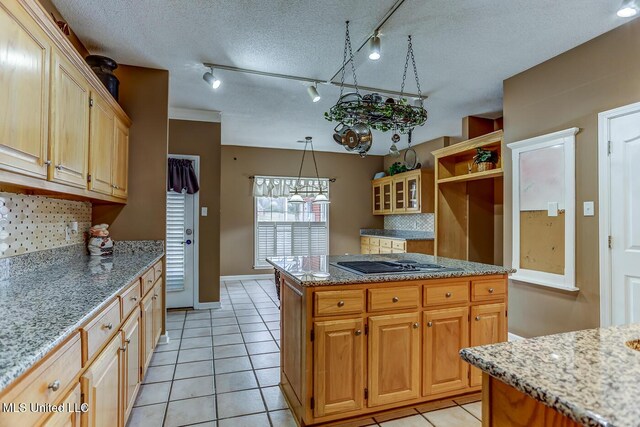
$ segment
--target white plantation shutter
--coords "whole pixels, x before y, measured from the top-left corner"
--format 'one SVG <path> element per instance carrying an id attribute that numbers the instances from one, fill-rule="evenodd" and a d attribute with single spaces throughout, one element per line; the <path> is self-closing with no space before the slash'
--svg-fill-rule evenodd
<path id="1" fill-rule="evenodd" d="M 293 256 L 324 255 L 328 255 L 328 227 L 326 222 L 261 222 L 257 223 L 256 238 L 256 254 L 255 267 L 270 267 L 265 259 L 271 257 Z"/>
<path id="2" fill-rule="evenodd" d="M 166 232 L 167 236 L 166 245 L 166 284 L 167 290 L 184 290 L 185 268 L 185 252 L 184 237 L 186 214 L 186 195 L 181 193 L 171 191 L 167 193 L 167 225 Z"/>

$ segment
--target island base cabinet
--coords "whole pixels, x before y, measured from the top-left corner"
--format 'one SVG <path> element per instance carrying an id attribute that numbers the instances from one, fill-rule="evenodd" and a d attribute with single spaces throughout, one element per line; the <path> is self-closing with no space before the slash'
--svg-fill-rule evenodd
<path id="1" fill-rule="evenodd" d="M 369 370 L 368 379 L 368 403 L 369 407 L 384 405 L 418 398 L 420 393 L 420 326 L 418 313 L 408 313 L 404 314 L 398 314 L 375 316 L 369 318 L 368 363 Z"/>
<path id="2" fill-rule="evenodd" d="M 471 307 L 471 321 L 470 346 L 472 347 L 497 343 L 502 342 L 507 340 L 507 330 L 506 307 L 505 303 L 498 303 L 494 304 L 487 304 Z M 471 371 L 470 378 L 470 386 L 482 386 L 482 371 L 474 367 L 470 367 Z"/>
<path id="3" fill-rule="evenodd" d="M 314 323 L 315 342 L 314 349 L 314 394 L 315 400 L 314 417 L 321 417 L 337 413 L 347 412 L 362 409 L 364 401 L 364 389 L 365 363 L 364 356 L 365 338 L 362 318 L 318 322 Z"/>
<path id="4" fill-rule="evenodd" d="M 122 379 L 123 351 L 121 347 L 123 338 L 119 331 L 112 339 L 98 357 L 84 373 L 80 379 L 84 403 L 88 403 L 88 410 L 82 414 L 82 427 L 122 427 L 121 395 Z"/>
<path id="5" fill-rule="evenodd" d="M 75 388 L 69 393 L 61 403 L 64 407 L 66 411 L 53 413 L 44 423 L 42 427 L 80 427 L 81 423 L 80 411 L 81 401 L 81 387 L 78 383 Z"/>
<path id="6" fill-rule="evenodd" d="M 457 307 L 448 309 L 424 311 L 423 316 L 424 331 L 423 348 L 423 396 L 467 388 L 469 383 L 468 374 L 469 365 L 460 358 L 459 350 L 469 346 L 469 307 Z"/>

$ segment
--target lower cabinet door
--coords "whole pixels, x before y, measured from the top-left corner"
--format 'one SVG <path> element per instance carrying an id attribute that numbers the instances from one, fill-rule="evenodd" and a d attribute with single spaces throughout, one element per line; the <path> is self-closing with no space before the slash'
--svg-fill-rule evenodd
<path id="1" fill-rule="evenodd" d="M 122 329 L 124 341 L 125 355 L 124 359 L 123 380 L 124 423 L 126 423 L 136 398 L 141 380 L 140 375 L 141 367 L 140 312 L 139 308 L 137 308 L 123 326 Z"/>
<path id="2" fill-rule="evenodd" d="M 147 370 L 154 350 L 153 331 L 153 290 L 151 290 L 141 302 L 142 319 L 142 357 L 143 377 Z"/>
<path id="3" fill-rule="evenodd" d="M 75 388 L 69 393 L 61 403 L 64 407 L 66 411 L 53 413 L 43 424 L 44 427 L 80 427 L 80 415 L 81 395 L 81 387 L 78 383 Z"/>
<path id="4" fill-rule="evenodd" d="M 152 328 L 152 335 L 154 349 L 158 342 L 162 332 L 162 317 L 163 295 L 162 279 L 159 279 L 156 283 L 151 291 L 153 295 L 152 299 L 153 303 Z"/>
<path id="5" fill-rule="evenodd" d="M 364 353 L 365 339 L 363 323 L 363 319 L 350 319 L 318 322 L 314 322 L 314 397 L 315 401 L 314 416 L 319 417 L 362 409 L 364 401 L 364 384 L 365 366 Z"/>
<path id="6" fill-rule="evenodd" d="M 420 332 L 419 313 L 407 313 L 369 317 L 368 359 L 368 385 L 369 395 L 368 406 L 378 406 L 418 398 L 420 393 Z"/>
<path id="7" fill-rule="evenodd" d="M 84 402 L 88 404 L 88 410 L 82 414 L 82 427 L 117 427 L 122 425 L 122 407 L 121 403 L 122 391 L 122 384 L 121 377 L 124 353 L 121 347 L 123 338 L 120 331 L 109 343 L 102 352 L 80 378 Z"/>
<path id="8" fill-rule="evenodd" d="M 506 306 L 504 303 L 488 304 L 471 307 L 471 324 L 470 345 L 475 346 L 486 345 L 506 341 L 507 337 Z M 475 367 L 471 367 L 470 386 L 478 386 L 482 385 L 482 371 Z"/>
<path id="9" fill-rule="evenodd" d="M 423 396 L 466 388 L 468 384 L 468 373 L 469 365 L 460 358 L 459 350 L 469 346 L 469 329 L 468 325 L 469 311 L 468 307 L 458 307 L 445 309 L 425 311 L 423 315 L 424 332 L 423 347 Z"/>

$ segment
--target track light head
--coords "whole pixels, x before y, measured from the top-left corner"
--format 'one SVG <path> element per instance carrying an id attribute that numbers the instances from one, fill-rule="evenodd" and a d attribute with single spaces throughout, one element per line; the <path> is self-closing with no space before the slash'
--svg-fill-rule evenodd
<path id="1" fill-rule="evenodd" d="M 623 18 L 629 18 L 637 15 L 640 8 L 636 0 L 624 0 L 621 5 L 617 12 L 617 16 Z"/>
<path id="2" fill-rule="evenodd" d="M 308 93 L 313 103 L 314 102 L 315 103 L 321 100 L 321 97 L 317 90 L 316 85 L 315 83 L 307 88 Z"/>
<path id="3" fill-rule="evenodd" d="M 213 70 L 212 68 L 211 70 L 206 72 L 203 76 L 203 80 L 208 84 L 214 89 L 215 89 L 219 88 L 221 84 L 221 80 L 220 80 L 214 76 L 212 72 Z"/>
<path id="4" fill-rule="evenodd" d="M 377 32 L 371 37 L 370 41 L 369 54 L 369 59 L 374 60 L 378 60 L 381 56 L 380 39 Z"/>

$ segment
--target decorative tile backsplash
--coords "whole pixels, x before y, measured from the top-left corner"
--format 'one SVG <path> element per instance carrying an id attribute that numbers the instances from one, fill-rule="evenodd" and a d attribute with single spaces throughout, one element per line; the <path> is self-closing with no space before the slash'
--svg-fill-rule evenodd
<path id="1" fill-rule="evenodd" d="M 87 202 L 72 201 L 45 197 L 0 192 L 0 258 L 8 257 L 42 250 L 84 243 L 84 233 L 88 231 L 91 225 L 91 204 Z M 78 223 L 78 233 L 69 232 L 69 240 L 66 240 L 66 229 L 73 221 Z"/>
<path id="2" fill-rule="evenodd" d="M 384 228 L 388 230 L 409 230 L 430 231 L 434 231 L 435 218 L 434 214 L 429 213 L 427 214 L 418 214 L 396 215 L 386 215 L 384 218 Z"/>

